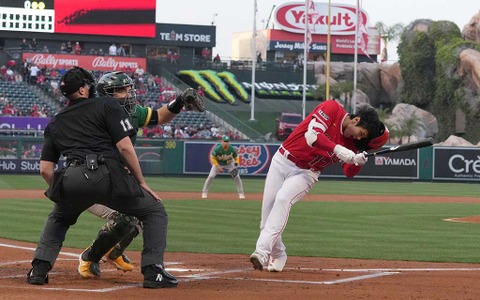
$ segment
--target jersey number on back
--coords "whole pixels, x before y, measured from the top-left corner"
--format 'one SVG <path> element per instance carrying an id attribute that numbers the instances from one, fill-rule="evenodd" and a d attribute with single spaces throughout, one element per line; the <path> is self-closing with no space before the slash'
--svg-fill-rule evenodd
<path id="1" fill-rule="evenodd" d="M 122 126 L 124 131 L 126 132 L 134 129 L 133 128 L 133 127 L 130 122 L 128 118 L 125 119 L 120 122 Z"/>

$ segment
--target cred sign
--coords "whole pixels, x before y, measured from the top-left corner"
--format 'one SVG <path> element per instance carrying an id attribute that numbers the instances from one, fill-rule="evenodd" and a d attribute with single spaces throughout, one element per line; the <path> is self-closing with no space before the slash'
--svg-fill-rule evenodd
<path id="1" fill-rule="evenodd" d="M 328 25 L 330 22 L 330 30 L 332 35 L 350 35 L 355 34 L 356 20 L 356 6 L 340 4 L 331 4 L 330 14 L 331 21 L 328 20 L 328 3 L 323 3 L 315 2 L 315 11 L 309 13 L 308 20 L 309 27 L 313 34 L 328 34 Z M 297 33 L 304 33 L 305 29 L 305 21 L 306 17 L 305 8 L 305 2 L 297 2 L 293 3 L 286 3 L 278 6 L 274 13 L 275 21 L 279 28 L 286 31 Z M 368 21 L 368 14 L 364 11 L 360 9 L 359 18 L 359 27 L 363 26 L 367 27 Z"/>
<path id="2" fill-rule="evenodd" d="M 480 181 L 480 158 L 478 148 L 456 147 L 458 148 L 434 148 L 434 179 L 447 180 L 472 181 Z"/>

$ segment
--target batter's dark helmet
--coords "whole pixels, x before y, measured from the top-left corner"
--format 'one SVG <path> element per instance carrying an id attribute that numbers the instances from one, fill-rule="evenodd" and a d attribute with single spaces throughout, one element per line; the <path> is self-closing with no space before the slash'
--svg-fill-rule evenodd
<path id="1" fill-rule="evenodd" d="M 132 87 L 127 97 L 122 99 L 118 99 L 129 115 L 135 113 L 136 107 L 136 91 L 134 87 L 134 83 L 132 79 L 125 73 L 120 71 L 115 72 L 107 73 L 100 78 L 97 84 L 97 90 L 99 95 L 103 96 L 107 96 L 114 97 L 115 91 L 116 89 L 123 88 L 130 86 Z"/>
<path id="2" fill-rule="evenodd" d="M 78 67 L 74 67 L 68 71 L 61 77 L 60 82 L 60 89 L 63 95 L 67 97 L 76 92 L 83 86 L 87 83 L 90 87 L 89 94 L 89 98 L 95 97 L 95 79 L 91 72 L 85 69 Z"/>

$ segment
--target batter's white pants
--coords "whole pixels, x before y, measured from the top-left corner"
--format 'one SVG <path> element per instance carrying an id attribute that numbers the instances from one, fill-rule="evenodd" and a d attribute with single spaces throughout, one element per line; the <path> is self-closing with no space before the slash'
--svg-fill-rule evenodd
<path id="1" fill-rule="evenodd" d="M 204 184 L 202 191 L 202 193 L 208 193 L 209 190 L 214 178 L 219 174 L 224 172 L 225 171 L 230 172 L 235 168 L 234 161 L 230 162 L 232 163 L 222 166 L 218 166 L 222 170 L 219 170 L 216 166 L 212 164 L 212 167 L 208 176 Z M 234 179 L 233 177 L 234 183 L 235 181 L 237 191 L 239 194 L 243 194 L 244 192 L 242 180 L 241 181 L 240 175 L 237 175 Z"/>
<path id="2" fill-rule="evenodd" d="M 256 251 L 264 254 L 273 258 L 279 258 L 285 255 L 285 246 L 282 241 L 282 234 L 287 224 L 291 207 L 305 195 L 309 192 L 314 183 L 318 181 L 318 177 L 321 172 L 298 168 L 294 163 L 289 160 L 277 151 L 272 159 L 270 167 L 266 177 L 262 205 L 262 210 L 260 226 L 260 234 L 256 246 Z"/>

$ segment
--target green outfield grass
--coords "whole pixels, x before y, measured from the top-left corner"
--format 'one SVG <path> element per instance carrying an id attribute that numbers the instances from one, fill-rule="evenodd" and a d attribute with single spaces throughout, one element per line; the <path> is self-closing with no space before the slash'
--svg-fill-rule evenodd
<path id="1" fill-rule="evenodd" d="M 335 202 L 332 195 L 332 202 L 299 202 L 293 207 L 284 238 L 288 255 L 329 257 L 476 263 L 480 262 L 480 224 L 446 222 L 442 219 L 476 215 L 480 215 L 480 204 L 452 203 L 375 203 L 371 202 L 353 203 Z M 227 253 L 249 254 L 254 250 L 260 217 L 261 201 L 228 201 L 195 199 L 178 201 L 163 199 L 170 219 L 167 251 L 182 252 Z M 456 196 L 478 196 L 479 184 L 384 182 L 369 182 L 353 180 L 338 181 L 321 180 L 311 192 L 318 194 L 365 194 Z M 0 215 L 1 237 L 11 239 L 33 242 L 37 241 L 52 204 L 48 199 L 0 199 Z M 94 238 L 103 221 L 85 212 L 68 233 L 64 246 L 84 249 Z M 205 178 L 181 177 L 148 177 L 149 184 L 157 191 L 200 191 Z M 12 176 L 0 175 L 0 189 L 43 189 L 45 185 L 39 176 Z M 213 182 L 212 192 L 234 192 L 234 185 L 230 178 L 219 178 Z M 247 192 L 261 192 L 263 188 L 263 179 L 245 179 L 244 183 Z M 130 250 L 141 250 L 142 238 L 136 238 Z"/>

